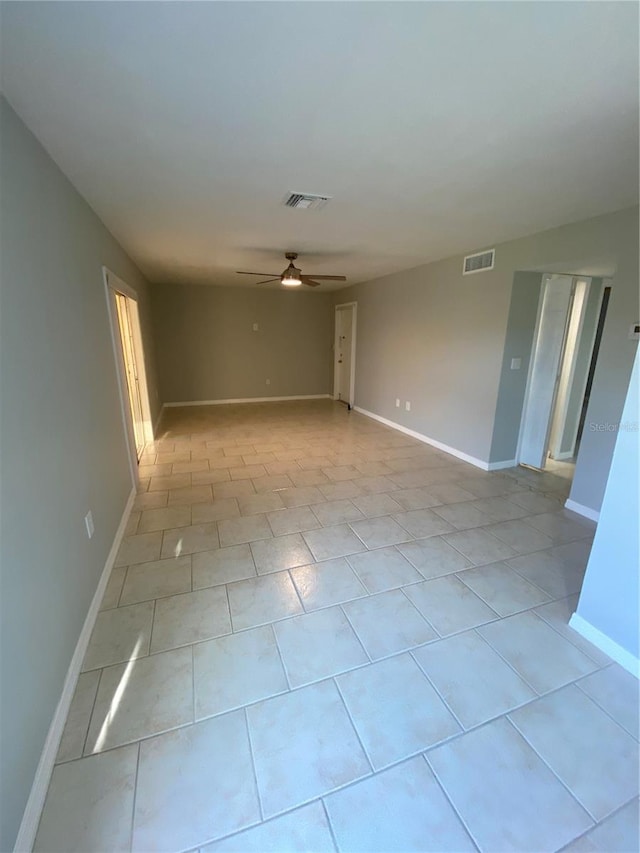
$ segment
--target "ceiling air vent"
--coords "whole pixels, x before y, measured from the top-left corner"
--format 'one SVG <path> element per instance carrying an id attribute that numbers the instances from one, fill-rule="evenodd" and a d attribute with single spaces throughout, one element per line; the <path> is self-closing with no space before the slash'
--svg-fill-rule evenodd
<path id="1" fill-rule="evenodd" d="M 491 249 L 483 252 L 469 255 L 464 258 L 463 271 L 463 275 L 489 270 L 494 267 L 495 249 Z"/>
<path id="2" fill-rule="evenodd" d="M 318 210 L 325 206 L 331 197 L 307 193 L 290 192 L 285 198 L 284 205 L 291 208 L 306 210 Z"/>

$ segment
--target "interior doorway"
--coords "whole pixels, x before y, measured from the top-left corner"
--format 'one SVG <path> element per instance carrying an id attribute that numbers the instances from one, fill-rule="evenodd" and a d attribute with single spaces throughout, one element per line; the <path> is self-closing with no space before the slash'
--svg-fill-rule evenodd
<path id="1" fill-rule="evenodd" d="M 518 463 L 531 468 L 548 471 L 568 480 L 572 480 L 594 370 L 611 287 L 611 281 L 571 275 L 545 275 L 543 279 L 529 370 L 518 452 Z"/>
<path id="2" fill-rule="evenodd" d="M 105 282 L 120 394 L 124 428 L 128 447 L 133 478 L 137 480 L 137 468 L 139 459 L 147 442 L 153 439 L 153 434 L 146 376 L 143 345 L 138 306 L 137 294 L 130 286 L 105 269 L 104 272 Z"/>
<path id="3" fill-rule="evenodd" d="M 334 399 L 346 404 L 349 409 L 353 407 L 355 400 L 355 372 L 356 350 L 356 325 L 357 303 L 353 302 L 337 305 L 335 309 L 334 367 Z"/>
<path id="4" fill-rule="evenodd" d="M 121 344 L 124 362 L 129 405 L 132 423 L 137 459 L 141 455 L 145 444 L 144 423 L 139 375 L 134 338 L 134 300 L 117 291 L 115 295 Z"/>
<path id="5" fill-rule="evenodd" d="M 575 453 L 577 455 L 583 433 L 587 409 L 590 397 L 597 360 L 608 306 L 611 292 L 611 284 L 610 280 L 606 280 L 604 284 L 603 293 L 599 312 L 591 358 L 581 405 L 580 414 L 578 420 L 578 426 L 576 434 Z"/>

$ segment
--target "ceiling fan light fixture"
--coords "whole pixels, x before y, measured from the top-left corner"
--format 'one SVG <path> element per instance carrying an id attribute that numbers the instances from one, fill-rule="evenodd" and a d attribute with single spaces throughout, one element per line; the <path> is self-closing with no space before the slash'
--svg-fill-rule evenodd
<path id="1" fill-rule="evenodd" d="M 296 287 L 301 285 L 302 281 L 300 277 L 300 270 L 294 267 L 292 263 L 291 263 L 281 276 L 281 281 L 282 285 L 290 287 Z"/>

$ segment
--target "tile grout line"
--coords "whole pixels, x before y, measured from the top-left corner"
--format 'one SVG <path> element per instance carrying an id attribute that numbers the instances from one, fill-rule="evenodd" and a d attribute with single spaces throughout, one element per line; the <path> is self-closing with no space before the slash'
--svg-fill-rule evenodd
<path id="1" fill-rule="evenodd" d="M 463 828 L 477 851 L 481 851 L 481 846 L 476 840 L 466 822 L 457 808 L 432 764 L 428 759 L 427 754 L 423 751 L 422 757 L 447 801 L 460 822 Z"/>
<path id="2" fill-rule="evenodd" d="M 349 617 L 348 613 L 345 609 L 343 605 L 350 602 L 340 602 L 337 604 L 332 606 L 338 607 L 346 619 L 364 653 L 368 660 L 368 663 L 363 664 L 362 667 L 366 666 L 370 663 L 375 663 L 374 659 L 372 658 L 352 621 Z M 356 601 L 359 599 L 351 599 L 351 601 Z M 354 667 L 355 670 L 361 667 Z M 319 611 L 311 611 L 315 613 Z M 327 609 L 326 607 L 321 609 Z"/>
<path id="3" fill-rule="evenodd" d="M 136 761 L 136 765 L 134 777 L 133 797 L 131 815 L 131 824 L 129 836 L 130 838 L 130 850 L 133 850 L 133 846 L 135 827 L 135 818 L 137 802 L 138 786 L 141 752 L 141 740 L 136 743 L 137 748 Z"/>
<path id="4" fill-rule="evenodd" d="M 578 681 L 574 681 L 571 686 L 576 686 L 587 699 L 590 702 L 607 717 L 608 717 L 615 726 L 622 733 L 627 735 L 637 742 L 638 738 L 631 733 L 617 720 L 591 696 L 581 687 Z M 582 678 L 586 678 L 590 676 L 585 676 Z"/>
<path id="5" fill-rule="evenodd" d="M 599 671 L 610 666 L 614 661 L 606 655 L 608 662 L 603 665 L 599 664 L 589 653 L 576 644 L 562 633 L 553 623 L 540 614 L 536 612 L 536 609 L 547 605 L 543 604 L 530 609 L 531 611 L 554 631 L 560 637 L 571 644 L 576 649 L 588 658 L 596 667 L 595 671 Z M 546 604 L 552 604 L 565 599 L 556 599 Z M 584 639 L 576 631 L 576 638 Z M 601 654 L 606 654 L 599 650 L 597 651 Z M 588 673 L 581 677 L 587 677 Z"/>
<path id="6" fill-rule="evenodd" d="M 631 804 L 635 803 L 638 798 L 636 795 L 611 811 L 607 816 L 596 822 L 594 826 L 589 827 L 582 833 L 576 836 L 558 851 L 558 853 L 562 853 L 568 849 L 571 844 L 578 840 L 588 837 L 591 832 L 592 832 L 603 823 L 616 815 Z"/>
<path id="7" fill-rule="evenodd" d="M 360 733 L 354 721 L 349 709 L 346 699 L 342 692 L 338 683 L 337 676 L 334 675 L 328 680 L 332 681 L 334 685 L 348 719 L 369 766 L 371 772 L 364 777 L 359 778 L 369 778 L 379 772 L 374 768 L 372 759 L 362 740 Z M 330 792 L 327 792 L 321 796 L 325 796 Z M 354 782 L 359 780 L 352 780 Z"/>
<path id="8" fill-rule="evenodd" d="M 504 560 L 507 565 L 522 578 L 548 595 L 552 594 L 548 591 L 534 581 L 530 579 L 509 562 L 510 559 L 516 559 L 511 557 Z M 518 557 L 528 557 L 543 553 L 546 551 L 552 549 L 543 549 L 540 551 L 532 552 L 525 554 L 518 555 Z M 562 600 L 560 599 L 552 599 L 555 600 Z M 564 598 L 569 596 L 563 596 Z"/>
<path id="9" fill-rule="evenodd" d="M 481 593 L 477 591 L 466 581 L 464 579 L 463 575 L 472 569 L 468 568 L 454 574 L 465 587 L 475 595 L 490 609 L 495 613 L 498 619 L 508 618 L 510 616 L 518 614 L 546 604 L 553 603 L 551 599 L 548 601 L 535 604 L 503 615 L 498 612 Z M 503 561 L 495 561 L 497 563 L 487 564 L 487 566 L 495 565 Z M 487 568 L 485 567 L 475 567 L 478 568 Z M 491 623 L 483 623 L 487 624 Z"/>
<path id="10" fill-rule="evenodd" d="M 196 712 L 196 695 L 195 672 L 195 644 L 191 644 L 191 671 L 192 693 L 192 722 L 194 726 L 197 721 Z"/>
<path id="11" fill-rule="evenodd" d="M 600 669 L 581 677 L 578 681 L 572 682 L 585 696 L 595 703 L 597 707 L 626 733 L 630 735 L 635 741 L 640 743 L 640 738 L 638 735 L 628 731 L 622 723 L 614 717 L 612 713 L 600 703 L 597 699 L 592 696 L 581 686 L 580 682 L 590 677 L 595 674 L 610 668 L 614 665 L 614 661 Z"/>
<path id="12" fill-rule="evenodd" d="M 478 628 L 483 626 L 477 626 L 472 629 L 475 634 L 490 650 L 494 652 L 517 677 L 523 681 L 523 683 L 533 691 L 534 695 L 533 699 L 529 701 L 535 701 L 543 695 L 547 695 L 539 693 L 529 681 L 519 672 L 517 670 L 514 665 L 503 656 L 501 652 L 490 643 L 490 641 L 481 634 Z"/>
<path id="13" fill-rule="evenodd" d="M 88 717 L 87 728 L 83 741 L 82 748 L 79 758 L 87 757 L 87 749 L 89 737 L 89 733 L 91 729 L 91 725 L 96 708 L 97 700 L 104 670 L 104 668 L 100 669 L 94 697 L 90 713 Z M 90 755 L 96 753 L 88 753 Z"/>
<path id="14" fill-rule="evenodd" d="M 323 795 L 319 801 L 323 810 L 331 838 L 334 846 L 334 850 L 336 853 L 340 853 L 340 848 L 338 844 L 334 829 L 327 807 L 325 800 L 325 795 Z"/>
<path id="15" fill-rule="evenodd" d="M 412 607 L 434 633 L 436 636 L 426 643 L 422 643 L 417 646 L 409 647 L 412 648 L 417 648 L 437 641 L 446 639 L 449 636 L 453 636 L 456 634 L 443 635 L 439 632 L 429 619 L 424 615 L 406 593 L 403 587 L 398 587 L 399 590 Z M 421 582 L 416 582 L 416 584 L 411 584 L 406 586 L 414 586 Z M 464 629 L 463 631 L 455 633 L 463 633 L 464 631 L 470 629 Z M 432 580 L 439 580 L 437 578 Z"/>
<path id="16" fill-rule="evenodd" d="M 153 610 L 151 622 L 151 629 L 149 633 L 149 643 L 147 653 L 144 657 L 152 657 L 152 651 L 153 635 L 155 626 L 157 605 L 157 599 L 153 599 Z"/>
<path id="17" fill-rule="evenodd" d="M 560 783 L 566 791 L 571 797 L 586 814 L 592 822 L 592 828 L 598 824 L 599 822 L 568 785 L 561 777 L 557 771 L 552 767 L 544 756 L 543 756 L 511 717 L 510 712 L 504 716 L 506 720 L 524 741 L 529 746 L 544 765 Z"/>
<path id="18" fill-rule="evenodd" d="M 252 774 L 260 818 L 260 823 L 265 822 L 264 810 L 258 782 L 254 750 L 252 740 L 247 707 L 243 707 L 243 714 L 249 749 L 252 769 Z"/>
<path id="19" fill-rule="evenodd" d="M 122 598 L 127 581 L 129 574 L 130 565 L 125 567 L 123 580 L 118 597 L 117 603 L 115 608 L 108 608 L 111 609 L 119 609 L 122 605 L 121 604 Z M 111 571 L 110 580 L 113 573 L 113 568 Z M 103 612 L 102 610 L 98 612 Z"/>
<path id="20" fill-rule="evenodd" d="M 270 628 L 283 672 L 284 672 L 286 682 L 288 686 L 288 691 L 284 691 L 289 693 L 293 690 L 302 688 L 295 688 L 292 686 L 290 678 L 278 640 L 277 633 L 275 630 L 273 623 L 268 623 L 265 627 Z M 284 694 L 275 694 L 279 696 Z"/>
<path id="21" fill-rule="evenodd" d="M 292 568 L 303 568 L 306 566 L 296 566 L 285 570 L 293 587 L 296 594 L 297 599 L 299 602 L 302 609 L 301 613 L 293 615 L 288 618 L 296 618 L 294 616 L 307 615 L 307 612 L 299 590 L 295 582 L 293 575 L 291 574 Z M 274 573 L 268 573 L 271 574 L 279 574 L 279 571 Z M 283 619 L 278 621 L 284 621 Z M 307 565 L 312 565 L 310 564 L 304 564 Z"/>
<path id="22" fill-rule="evenodd" d="M 420 663 L 413 653 L 416 649 L 412 649 L 408 653 L 414 662 L 433 689 L 438 697 L 442 702 L 445 707 L 459 726 L 462 733 L 466 733 L 467 729 L 436 685 L 431 678 L 428 673 Z"/>
<path id="23" fill-rule="evenodd" d="M 488 638 L 485 637 L 478 629 L 485 626 L 478 626 L 473 629 L 477 634 L 503 661 L 506 664 L 516 673 L 535 694 L 536 698 L 540 698 L 545 693 L 540 693 L 528 679 L 523 674 L 519 673 L 511 663 L 507 659 L 498 648 L 493 645 Z M 487 623 L 491 625 L 496 623 Z"/>

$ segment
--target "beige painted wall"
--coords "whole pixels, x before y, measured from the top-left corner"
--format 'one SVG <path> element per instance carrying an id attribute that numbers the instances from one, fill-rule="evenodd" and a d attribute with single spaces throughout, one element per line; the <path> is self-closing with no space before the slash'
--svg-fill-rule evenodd
<path id="1" fill-rule="evenodd" d="M 3 703 L 0 730 L 1 850 L 12 849 L 42 750 L 76 643 L 132 486 L 127 457 L 101 266 L 105 264 L 140 293 L 143 319 L 148 330 L 147 284 L 124 252 L 5 101 L 0 99 L 0 175 L 1 197 L 0 410 L 1 516 L 0 691 Z M 153 390 L 152 409 L 158 411 L 151 343 L 147 333 L 147 368 Z M 92 540 L 87 539 L 82 518 L 90 508 L 93 512 L 96 532 Z"/>
<path id="2" fill-rule="evenodd" d="M 361 284 L 334 294 L 334 302 L 358 301 L 358 333 L 356 379 L 356 405 L 389 419 L 483 461 L 498 462 L 514 458 L 527 371 L 523 369 L 515 380 L 504 357 L 514 277 L 518 271 L 553 269 L 571 272 L 590 267 L 612 266 L 616 272 L 571 499 L 596 511 L 601 504 L 616 433 L 590 431 L 587 424 L 619 421 L 637 344 L 627 338 L 630 324 L 638 319 L 638 208 L 635 207 L 497 245 L 495 269 L 479 274 L 462 276 L 462 255 Z M 530 276 L 531 287 L 539 287 L 539 277 Z M 411 400 L 411 412 L 405 412 L 404 401 Z M 524 369 L 530 353 L 522 351 Z M 396 397 L 402 400 L 401 408 L 395 408 Z M 538 299 L 525 299 L 533 307 Z"/>
<path id="3" fill-rule="evenodd" d="M 178 402 L 280 396 L 326 394 L 332 392 L 333 301 L 331 294 L 302 291 L 207 286 L 157 285 L 152 288 L 152 308 L 161 395 L 164 402 Z M 253 323 L 258 323 L 258 332 L 253 331 Z"/>

